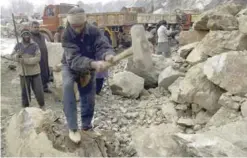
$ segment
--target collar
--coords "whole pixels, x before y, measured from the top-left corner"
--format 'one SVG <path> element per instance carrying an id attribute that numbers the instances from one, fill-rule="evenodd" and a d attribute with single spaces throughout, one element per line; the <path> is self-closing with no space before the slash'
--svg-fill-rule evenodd
<path id="1" fill-rule="evenodd" d="M 29 45 L 36 43 L 31 39 L 30 38 L 30 43 L 27 44 Z M 24 45 L 25 45 L 22 39 L 21 43 Z"/>

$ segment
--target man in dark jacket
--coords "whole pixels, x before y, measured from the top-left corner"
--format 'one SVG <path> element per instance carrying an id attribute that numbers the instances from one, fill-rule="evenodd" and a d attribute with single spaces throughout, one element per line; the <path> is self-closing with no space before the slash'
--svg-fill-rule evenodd
<path id="1" fill-rule="evenodd" d="M 41 55 L 40 65 L 41 71 L 41 75 L 42 81 L 44 92 L 48 93 L 52 93 L 51 92 L 48 87 L 49 80 L 50 76 L 49 70 L 48 59 L 48 52 L 47 47 L 45 41 L 45 37 L 40 33 L 39 28 L 39 23 L 37 21 L 33 21 L 35 22 L 32 22 L 32 31 L 31 29 L 32 36 L 32 40 L 38 44 L 40 49 Z"/>
<path id="2" fill-rule="evenodd" d="M 72 141 L 76 143 L 80 142 L 81 136 L 78 130 L 77 119 L 77 111 L 76 100 L 74 90 L 74 82 L 77 82 L 80 96 L 82 127 L 80 128 L 83 130 L 81 131 L 94 136 L 100 134 L 93 130 L 92 121 L 94 113 L 95 97 L 95 73 L 105 71 L 107 62 L 111 62 L 113 58 L 114 53 L 112 47 L 107 41 L 105 36 L 101 34 L 99 29 L 96 27 L 91 25 L 86 22 L 86 15 L 83 9 L 78 7 L 75 7 L 70 10 L 67 17 L 68 23 L 63 36 L 62 44 L 64 51 L 62 62 L 63 66 L 62 68 L 63 78 L 63 97 L 64 111 L 67 121 L 69 129 L 69 136 Z M 97 61 L 96 59 L 101 59 Z"/>

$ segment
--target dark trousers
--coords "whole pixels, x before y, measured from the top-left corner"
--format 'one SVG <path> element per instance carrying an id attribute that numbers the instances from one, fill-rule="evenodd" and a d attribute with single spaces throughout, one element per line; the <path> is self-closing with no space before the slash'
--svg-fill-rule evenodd
<path id="1" fill-rule="evenodd" d="M 28 89 L 26 90 L 24 78 L 23 76 L 20 76 L 21 91 L 22 101 L 22 106 L 24 107 L 28 107 L 30 103 L 28 103 L 28 98 L 29 96 L 29 101 L 31 101 L 31 87 L 33 91 L 37 101 L 40 107 L 44 106 L 45 105 L 44 98 L 44 94 L 43 89 L 42 82 L 40 74 L 36 74 L 38 75 L 27 76 L 25 77 L 27 88 Z M 28 90 L 28 96 L 27 94 L 27 90 Z"/>
<path id="2" fill-rule="evenodd" d="M 97 78 L 96 81 L 96 94 L 99 94 L 101 91 L 103 86 L 104 80 L 104 78 Z"/>

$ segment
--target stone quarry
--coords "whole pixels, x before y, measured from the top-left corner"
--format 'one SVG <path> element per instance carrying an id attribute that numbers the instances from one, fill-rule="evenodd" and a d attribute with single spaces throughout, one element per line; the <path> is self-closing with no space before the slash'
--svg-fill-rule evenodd
<path id="1" fill-rule="evenodd" d="M 78 145 L 73 144 L 69 139 L 65 120 L 62 113 L 57 113 L 50 109 L 44 112 L 34 107 L 23 109 L 11 117 L 6 132 L 6 151 L 8 156 L 31 156 L 35 157 L 54 156 L 106 157 L 125 156 L 156 157 L 247 157 L 247 151 L 247 24 L 247 9 L 242 6 L 233 4 L 226 4 L 205 12 L 194 24 L 194 31 L 180 32 L 180 48 L 173 51 L 170 58 L 150 53 L 150 60 L 153 64 L 152 71 L 146 71 L 137 66 L 131 57 L 110 68 L 110 76 L 105 83 L 102 95 L 96 97 L 96 105 L 94 123 L 94 128 L 103 134 L 98 138 L 91 138 L 82 133 L 82 142 Z M 60 61 L 63 51 L 61 45 L 57 43 L 48 43 L 50 59 L 49 63 L 54 71 L 54 77 L 53 90 L 56 98 L 62 99 L 62 82 Z"/>

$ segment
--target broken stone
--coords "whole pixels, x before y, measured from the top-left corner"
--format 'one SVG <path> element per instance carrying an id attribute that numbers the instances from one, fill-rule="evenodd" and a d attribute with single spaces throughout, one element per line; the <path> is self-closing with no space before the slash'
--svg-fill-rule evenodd
<path id="1" fill-rule="evenodd" d="M 131 98 L 135 98 L 139 97 L 139 96 L 141 92 L 144 88 L 144 79 L 138 76 L 131 72 L 125 71 L 123 72 L 118 73 L 113 76 L 113 80 L 110 82 L 110 86 L 113 94 L 120 95 Z"/>
<path id="2" fill-rule="evenodd" d="M 247 48 L 247 43 L 246 45 L 247 39 L 247 35 L 244 34 L 238 31 L 210 31 L 210 33 L 205 36 L 205 37 L 195 48 L 188 56 L 186 59 L 189 63 L 194 64 L 204 61 L 210 56 L 212 56 L 230 51 L 237 51 L 246 50 Z"/>
<path id="3" fill-rule="evenodd" d="M 231 52 L 223 53 L 223 54 L 215 56 L 207 60 L 204 66 L 203 72 L 207 77 L 207 78 L 215 84 L 226 90 L 232 94 L 240 94 L 244 95 L 247 91 L 247 82 L 246 77 L 247 79 L 247 73 L 246 69 L 247 65 L 247 51 L 243 51 L 237 52 L 238 51 L 233 51 Z"/>
<path id="4" fill-rule="evenodd" d="M 84 156 L 99 157 L 103 157 L 107 156 L 106 151 L 105 145 L 104 141 L 99 138 L 91 138 L 81 132 L 82 140 L 83 140 L 80 144 L 76 145 L 75 143 L 71 142 L 68 136 L 68 130 L 67 128 L 58 117 L 55 116 L 53 112 L 49 110 L 43 111 L 38 108 L 30 107 L 32 108 L 26 108 L 21 110 L 20 113 L 14 115 L 11 119 L 9 125 L 7 129 L 6 136 L 8 155 L 18 157 L 41 157 L 39 156 L 48 157 L 62 157 L 67 156 L 72 157 L 77 156 L 86 157 Z"/>
<path id="5" fill-rule="evenodd" d="M 194 126 L 194 121 L 192 119 L 188 118 L 180 118 L 177 122 L 178 125 L 189 127 Z"/>
<path id="6" fill-rule="evenodd" d="M 200 42 L 206 35 L 207 33 L 208 35 L 208 31 L 198 31 L 194 30 L 192 31 L 184 31 L 180 32 L 179 37 L 179 44 L 183 46 L 184 45 L 190 44 L 196 42 Z"/>
<path id="7" fill-rule="evenodd" d="M 203 108 L 201 107 L 197 104 L 191 104 L 192 112 L 197 113 Z"/>
<path id="8" fill-rule="evenodd" d="M 197 126 L 196 124 L 193 128 L 194 131 L 199 131 L 202 127 L 202 126 L 197 124 Z"/>
<path id="9" fill-rule="evenodd" d="M 186 103 L 182 100 L 180 100 L 179 93 L 179 87 L 180 83 L 184 78 L 185 77 L 180 77 L 175 81 L 174 82 L 174 83 L 169 86 L 168 89 L 171 93 L 171 100 L 176 102 L 179 103 Z"/>
<path id="10" fill-rule="evenodd" d="M 127 71 L 133 72 L 135 74 L 143 78 L 144 78 L 145 82 L 145 87 L 150 88 L 152 88 L 157 87 L 158 83 L 158 77 L 161 71 L 162 71 L 169 66 L 172 65 L 172 60 L 161 55 L 152 54 L 153 67 L 152 70 L 148 71 L 144 71 L 144 70 L 137 67 L 133 61 L 133 59 L 131 58 L 129 58 L 125 69 Z"/>
<path id="11" fill-rule="evenodd" d="M 178 104 L 175 108 L 176 110 L 180 110 L 185 111 L 189 108 L 188 107 L 186 104 Z"/>
<path id="12" fill-rule="evenodd" d="M 184 75 L 184 74 L 176 70 L 175 70 L 170 66 L 168 67 L 163 71 L 160 74 L 158 79 L 158 83 L 159 87 L 164 87 L 162 88 L 168 89 L 169 86 L 179 77 L 183 77 Z"/>
<path id="13" fill-rule="evenodd" d="M 222 30 L 229 31 L 238 30 L 238 22 L 237 18 L 232 15 L 226 14 L 217 14 L 209 16 L 209 19 L 207 24 L 207 28 L 211 30 Z"/>
<path id="14" fill-rule="evenodd" d="M 209 123 L 209 121 L 213 115 L 209 113 L 202 110 L 196 115 L 195 122 L 195 123 L 201 125 L 205 125 L 208 121 Z"/>
<path id="15" fill-rule="evenodd" d="M 194 22 L 193 28 L 196 30 L 206 31 L 211 29 L 214 30 L 232 30 L 237 28 L 237 26 L 238 22 L 236 20 L 234 16 L 242 9 L 242 6 L 241 5 L 231 4 L 223 4 L 225 5 L 220 5 L 215 8 L 212 9 L 201 14 L 197 21 Z"/>
<path id="16" fill-rule="evenodd" d="M 242 16 L 238 18 L 239 27 L 239 31 L 245 34 L 247 34 L 247 15 L 243 16 Z"/>
<path id="17" fill-rule="evenodd" d="M 177 143 L 171 138 L 171 134 L 178 132 L 179 130 L 175 125 L 169 124 L 162 124 L 158 126 L 152 126 L 149 128 L 141 128 L 135 129 L 132 133 L 132 138 L 133 144 L 136 150 L 139 157 L 169 157 L 176 156 L 174 157 L 185 156 L 184 151 L 180 148 L 178 148 Z"/>
<path id="18" fill-rule="evenodd" d="M 241 108 L 241 112 L 243 117 L 247 117 L 247 101 L 246 101 L 242 103 Z"/>
<path id="19" fill-rule="evenodd" d="M 226 157 L 224 156 L 231 157 L 245 157 L 247 154 L 247 136 L 246 138 L 247 132 L 247 120 L 243 120 L 241 121 L 234 122 L 211 130 L 203 133 L 191 135 L 185 134 L 176 134 L 175 133 L 174 138 L 181 146 L 186 148 L 186 150 L 190 156 L 203 157 Z"/>
<path id="20" fill-rule="evenodd" d="M 203 62 L 192 67 L 187 73 L 185 77 L 179 84 L 178 88 L 170 88 L 172 95 L 172 96 L 176 97 L 174 101 L 178 102 L 179 103 L 194 103 L 199 105 L 200 106 L 213 113 L 217 111 L 217 110 L 222 106 L 218 104 L 218 100 L 222 93 L 220 88 L 219 88 L 210 82 L 203 73 Z"/>
<path id="21" fill-rule="evenodd" d="M 177 113 L 175 109 L 175 104 L 172 102 L 166 102 L 164 103 L 163 104 L 162 109 L 162 113 L 167 120 L 171 123 L 173 123 L 177 121 L 178 119 Z"/>
<path id="22" fill-rule="evenodd" d="M 179 56 L 185 59 L 186 59 L 190 52 L 196 47 L 199 42 L 195 42 L 190 44 L 180 47 L 182 48 L 179 48 L 178 52 Z"/>
<path id="23" fill-rule="evenodd" d="M 189 128 L 186 128 L 185 133 L 188 134 L 194 134 L 195 133 L 193 129 Z"/>
<path id="24" fill-rule="evenodd" d="M 224 94 L 226 93 L 222 94 L 219 100 L 219 104 L 220 104 L 234 110 L 238 111 L 240 108 L 240 103 L 235 102 L 232 98 L 226 95 Z"/>
<path id="25" fill-rule="evenodd" d="M 213 116 L 206 125 L 206 127 L 214 126 L 217 127 L 224 125 L 228 123 L 233 122 L 239 119 L 240 117 L 240 113 L 235 110 L 230 109 L 226 107 L 222 106 Z"/>

